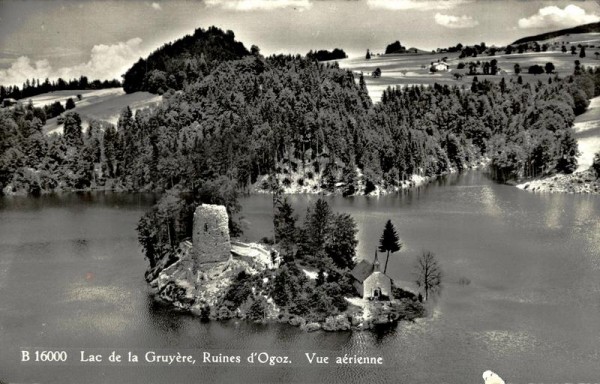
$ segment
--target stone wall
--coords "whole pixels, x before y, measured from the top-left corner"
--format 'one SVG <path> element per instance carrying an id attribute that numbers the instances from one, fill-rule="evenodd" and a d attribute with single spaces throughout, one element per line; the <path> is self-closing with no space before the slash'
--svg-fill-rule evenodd
<path id="1" fill-rule="evenodd" d="M 228 261 L 231 256 L 231 246 L 228 223 L 228 215 L 225 206 L 217 205 L 202 204 L 198 206 L 194 214 L 193 235 L 192 239 L 193 243 L 193 256 L 197 266 L 201 268 L 203 264 L 207 264 Z"/>

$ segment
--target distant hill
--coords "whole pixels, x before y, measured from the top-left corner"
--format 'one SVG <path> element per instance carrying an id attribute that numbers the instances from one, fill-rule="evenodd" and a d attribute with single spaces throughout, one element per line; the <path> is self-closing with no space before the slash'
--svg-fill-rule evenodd
<path id="1" fill-rule="evenodd" d="M 157 94 L 161 94 L 170 89 L 181 90 L 186 83 L 191 83 L 207 75 L 222 62 L 239 59 L 250 54 L 243 43 L 236 41 L 234 33 L 230 31 L 225 32 L 216 27 L 210 27 L 206 30 L 198 28 L 193 35 L 188 35 L 172 43 L 166 44 L 149 55 L 147 59 L 141 59 L 130 68 L 123 76 L 123 88 L 127 94 L 139 91 L 145 91 Z"/>
<path id="2" fill-rule="evenodd" d="M 600 22 L 597 22 L 574 27 L 545 33 L 533 36 L 525 37 L 515 41 L 510 45 L 516 45 L 536 41 L 541 41 L 550 39 L 565 35 L 571 34 L 575 34 L 596 32 L 600 32 Z"/>

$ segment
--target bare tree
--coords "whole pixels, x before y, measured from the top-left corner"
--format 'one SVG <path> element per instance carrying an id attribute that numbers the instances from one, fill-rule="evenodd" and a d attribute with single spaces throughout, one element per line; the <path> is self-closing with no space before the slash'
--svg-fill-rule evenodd
<path id="1" fill-rule="evenodd" d="M 419 287 L 424 289 L 425 295 L 425 300 L 427 300 L 430 293 L 438 292 L 441 288 L 441 282 L 443 274 L 439 265 L 439 263 L 434 253 L 429 251 L 424 251 L 418 258 L 415 267 L 415 271 L 416 283 Z"/>

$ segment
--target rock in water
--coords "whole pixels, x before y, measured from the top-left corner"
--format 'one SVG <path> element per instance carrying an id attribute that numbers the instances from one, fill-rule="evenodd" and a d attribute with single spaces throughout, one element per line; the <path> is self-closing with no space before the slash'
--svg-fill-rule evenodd
<path id="1" fill-rule="evenodd" d="M 225 206 L 217 205 L 202 204 L 198 206 L 194 214 L 193 237 L 193 256 L 198 267 L 202 269 L 202 265 L 228 261 L 231 256 L 231 246 L 228 222 L 228 215 Z"/>

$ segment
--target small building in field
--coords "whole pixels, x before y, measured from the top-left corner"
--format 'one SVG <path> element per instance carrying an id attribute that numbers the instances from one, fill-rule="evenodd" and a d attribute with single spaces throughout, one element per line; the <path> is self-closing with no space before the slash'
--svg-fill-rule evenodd
<path id="1" fill-rule="evenodd" d="M 353 285 L 364 299 L 374 299 L 378 300 L 393 299 L 392 288 L 392 279 L 384 273 L 380 271 L 380 266 L 376 252 L 373 264 L 366 260 L 363 260 L 355 266 L 351 273 L 353 280 Z"/>
<path id="2" fill-rule="evenodd" d="M 19 102 L 18 101 L 12 98 L 6 98 L 2 100 L 2 107 L 10 107 L 15 105 Z"/>
<path id="3" fill-rule="evenodd" d="M 432 62 L 430 68 L 429 67 L 430 72 L 438 72 L 447 71 L 449 70 L 449 66 L 446 62 L 442 61 L 437 61 L 439 62 Z"/>

